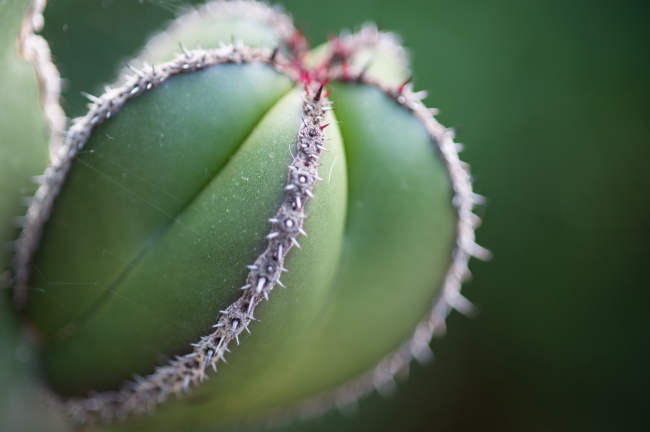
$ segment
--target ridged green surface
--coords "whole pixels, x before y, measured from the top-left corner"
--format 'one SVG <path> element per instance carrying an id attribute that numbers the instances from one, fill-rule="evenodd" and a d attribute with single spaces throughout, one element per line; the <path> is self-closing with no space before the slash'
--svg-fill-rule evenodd
<path id="1" fill-rule="evenodd" d="M 153 418 L 136 417 L 115 430 L 135 431 L 153 427 L 170 429 L 234 421 L 275 407 L 284 406 L 344 382 L 373 367 L 381 356 L 394 349 L 410 335 L 415 325 L 426 313 L 448 267 L 454 238 L 455 219 L 448 178 L 430 138 L 414 117 L 378 90 L 366 86 L 333 85 L 332 98 L 336 101 L 341 133 L 335 127 L 328 131 L 330 152 L 324 154 L 321 176 L 326 180 L 315 189 L 316 197 L 308 208 L 309 217 L 305 227 L 310 236 L 302 241 L 303 249 L 292 251 L 286 265 L 290 270 L 283 279 L 288 290 L 276 289 L 269 304 L 265 304 L 257 315 L 261 322 L 251 326 L 252 335 L 242 338 L 242 345 L 229 356 L 229 364 L 220 366 L 218 374 L 186 397 L 168 404 Z"/>
<path id="2" fill-rule="evenodd" d="M 302 89 L 264 65 L 219 65 L 197 73 L 173 77 L 154 90 L 127 103 L 113 118 L 95 129 L 89 142 L 76 160 L 56 204 L 35 262 L 27 313 L 42 333 L 45 370 L 51 387 L 69 396 L 114 389 L 134 374 L 146 375 L 178 354 L 187 353 L 200 336 L 208 334 L 219 313 L 238 297 L 250 265 L 263 250 L 272 217 L 280 204 L 302 114 Z M 263 303 L 254 315 L 262 322 L 250 325 L 251 335 L 241 336 L 242 347 L 230 346 L 229 365 L 220 364 L 219 373 L 184 397 L 168 401 L 154 417 L 139 416 L 110 428 L 117 430 L 173 430 L 241 420 L 336 387 L 372 368 L 380 359 L 408 339 L 438 293 L 451 259 L 456 222 L 449 179 L 431 138 L 413 114 L 378 89 L 367 85 L 334 83 L 329 86 L 337 110 L 326 133 L 329 152 L 323 153 L 314 202 L 308 202 L 302 250 L 292 249 L 285 263 L 288 273 L 281 278 L 288 289 L 275 288 L 270 303 Z M 368 73 L 396 86 L 408 75 L 407 65 L 378 56 Z M 195 41 L 210 41 L 212 23 L 204 28 L 189 28 L 177 34 L 190 49 Z M 175 43 L 149 52 L 150 61 L 161 60 L 178 50 Z M 358 67 L 373 51 L 368 49 L 354 55 L 350 62 Z M 261 45 L 268 46 L 275 36 L 259 25 Z M 231 27 L 241 32 L 254 23 L 240 19 Z"/>
<path id="3" fill-rule="evenodd" d="M 451 260 L 450 252 L 454 246 L 456 216 L 451 204 L 451 188 L 446 172 L 429 136 L 413 116 L 377 89 L 365 86 L 333 84 L 332 91 L 343 139 L 348 170 L 348 203 L 342 257 L 328 300 L 305 342 L 296 346 L 297 360 L 277 382 L 292 381 L 306 389 L 339 384 L 373 367 L 382 356 L 398 347 L 412 332 L 415 326 L 431 307 L 431 301 L 438 292 Z"/>
<path id="4" fill-rule="evenodd" d="M 134 431 L 152 428 L 180 429 L 216 423 L 231 422 L 278 403 L 283 391 L 293 392 L 292 385 L 273 387 L 279 374 L 291 367 L 296 356 L 296 342 L 304 339 L 306 328 L 315 325 L 330 293 L 333 278 L 341 257 L 346 208 L 347 180 L 343 146 L 337 130 L 333 129 L 328 135 L 327 147 L 329 151 L 321 156 L 323 179 L 314 188 L 315 198 L 307 204 L 308 218 L 303 226 L 309 236 L 300 238 L 301 249 L 292 249 L 284 265 L 290 270 L 281 278 L 287 289 L 276 286 L 268 303 L 262 303 L 254 313 L 259 322 L 250 325 L 251 335 L 244 333 L 240 336 L 241 346 L 231 345 L 232 353 L 227 356 L 228 364 L 220 363 L 217 375 L 195 388 L 186 398 L 172 398 L 156 419 L 141 416 L 131 419 L 123 425 L 116 425 L 110 430 Z M 295 147 L 294 141 L 284 143 L 284 148 Z M 299 96 L 299 90 L 290 97 Z"/>
<path id="5" fill-rule="evenodd" d="M 279 199 L 289 157 L 287 145 L 254 153 L 244 144 L 265 113 L 289 88 L 287 80 L 265 66 L 220 65 L 191 75 L 173 77 L 161 87 L 129 104 L 120 115 L 99 127 L 81 156 L 77 159 L 51 217 L 34 267 L 38 268 L 31 283 L 37 293 L 30 297 L 28 312 L 47 339 L 47 367 L 58 390 L 79 393 L 92 386 L 101 388 L 113 386 L 159 360 L 160 344 L 171 354 L 185 349 L 188 342 L 207 330 L 217 311 L 233 301 L 247 268 L 261 251 L 263 233 Z M 298 110 L 281 129 L 269 131 L 270 144 L 281 132 L 287 141 L 293 138 L 300 119 Z M 139 347 L 124 357 L 124 346 Z M 83 359 L 82 353 L 94 361 Z"/>
<path id="6" fill-rule="evenodd" d="M 298 89 L 279 99 L 289 88 L 289 82 L 266 67 L 226 65 L 185 76 L 173 77 L 159 88 L 127 104 L 117 116 L 95 130 L 92 139 L 76 161 L 47 226 L 42 247 L 38 253 L 28 311 L 46 338 L 44 363 L 50 385 L 65 394 L 84 395 L 90 390 L 111 390 L 134 374 L 147 375 L 174 355 L 188 352 L 189 344 L 208 332 L 218 313 L 237 297 L 250 265 L 261 252 L 271 217 L 280 203 L 303 104 Z M 305 249 L 292 251 L 285 266 L 290 270 L 283 280 L 289 289 L 274 293 L 272 301 L 256 314 L 262 321 L 232 354 L 232 363 L 187 397 L 168 403 L 155 419 L 138 416 L 125 425 L 126 430 L 156 427 L 174 428 L 230 421 L 286 405 L 344 383 L 374 366 L 380 358 L 408 338 L 441 286 L 454 242 L 455 219 L 449 181 L 430 136 L 414 116 L 375 87 L 349 84 L 332 84 L 338 119 L 328 130 L 330 152 L 326 153 L 320 175 L 328 181 L 320 184 L 313 204 L 309 203 Z"/>

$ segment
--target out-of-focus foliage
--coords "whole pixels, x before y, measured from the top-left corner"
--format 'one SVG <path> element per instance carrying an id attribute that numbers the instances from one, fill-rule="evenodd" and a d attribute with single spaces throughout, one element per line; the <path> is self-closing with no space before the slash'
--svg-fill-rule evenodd
<path id="1" fill-rule="evenodd" d="M 13 220 L 24 207 L 21 203 L 21 196 L 34 192 L 29 180 L 30 176 L 37 175 L 44 169 L 47 156 L 47 136 L 45 122 L 40 112 L 36 77 L 28 63 L 19 57 L 15 39 L 18 34 L 21 18 L 25 13 L 27 2 L 15 0 L 0 0 L 0 100 L 3 106 L 0 113 L 0 203 L 0 275 L 4 272 L 7 259 L 11 249 L 7 243 L 18 232 Z M 0 430 L 20 432 L 48 429 L 56 432 L 60 428 L 59 418 L 47 417 L 47 408 L 35 402 L 38 396 L 38 388 L 35 355 L 23 340 L 17 321 L 7 313 L 9 298 L 6 292 L 0 290 Z M 0 276 L 0 287 L 3 281 Z"/>

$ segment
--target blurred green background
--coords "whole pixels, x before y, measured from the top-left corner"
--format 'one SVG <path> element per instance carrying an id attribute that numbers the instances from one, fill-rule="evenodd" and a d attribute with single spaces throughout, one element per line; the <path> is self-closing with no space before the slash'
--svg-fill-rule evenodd
<path id="1" fill-rule="evenodd" d="M 481 310 L 475 319 L 451 314 L 447 336 L 432 343 L 436 358 L 432 366 L 413 365 L 410 378 L 387 400 L 376 395 L 362 401 L 356 414 L 347 417 L 334 411 L 323 418 L 288 427 L 289 431 L 364 431 L 596 431 L 641 430 L 647 422 L 650 381 L 650 284 L 643 278 L 650 259 L 650 199 L 650 3 L 644 1 L 582 0 L 569 1 L 463 0 L 452 1 L 284 0 L 284 5 L 316 46 L 341 28 L 356 29 L 363 22 L 374 21 L 383 29 L 398 32 L 412 53 L 416 90 L 429 90 L 428 105 L 441 108 L 440 121 L 459 130 L 458 141 L 467 144 L 462 158 L 471 164 L 478 192 L 488 197 L 488 205 L 478 210 L 485 224 L 478 232 L 479 243 L 493 250 L 494 258 L 490 263 L 472 262 L 474 280 L 463 291 Z M 63 76 L 69 79 L 66 107 L 70 115 L 80 115 L 84 103 L 78 91 L 97 91 L 98 83 L 114 79 L 114 72 L 160 24 L 178 13 L 184 3 L 172 0 L 50 0 L 45 29 Z"/>

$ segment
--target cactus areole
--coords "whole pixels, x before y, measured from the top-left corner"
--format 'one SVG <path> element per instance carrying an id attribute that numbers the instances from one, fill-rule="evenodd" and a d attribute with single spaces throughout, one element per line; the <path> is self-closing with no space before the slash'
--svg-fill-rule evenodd
<path id="1" fill-rule="evenodd" d="M 407 368 L 412 358 L 427 359 L 431 336 L 444 330 L 444 319 L 452 308 L 462 309 L 467 303 L 459 293 L 470 256 L 484 257 L 487 253 L 473 241 L 478 218 L 471 211 L 479 197 L 473 194 L 467 167 L 459 160 L 453 132 L 441 126 L 411 87 L 406 56 L 395 37 L 368 26 L 309 52 L 307 42 L 281 11 L 250 1 L 213 2 L 180 18 L 158 37 L 128 67 L 131 75 L 90 99 L 88 114 L 73 120 L 24 217 L 12 269 L 15 304 L 42 351 L 42 366 L 53 400 L 78 423 L 108 422 L 117 430 L 173 430 L 258 417 L 316 413 L 332 405 L 350 403 L 374 389 L 391 390 L 394 375 Z"/>

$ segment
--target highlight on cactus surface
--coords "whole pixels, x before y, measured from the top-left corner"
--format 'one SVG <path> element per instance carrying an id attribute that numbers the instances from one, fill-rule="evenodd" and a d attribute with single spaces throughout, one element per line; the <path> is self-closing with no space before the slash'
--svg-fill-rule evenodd
<path id="1" fill-rule="evenodd" d="M 58 77 L 44 45 L 40 56 L 28 56 L 44 86 L 42 123 L 51 129 L 50 161 L 22 218 L 8 275 L 13 305 L 39 350 L 49 400 L 78 424 L 99 424 L 111 430 L 177 430 L 249 420 L 269 421 L 317 414 L 333 406 L 349 404 L 373 390 L 392 391 L 396 374 L 407 369 L 412 359 L 427 360 L 431 336 L 444 332 L 444 320 L 452 307 L 466 312 L 472 307 L 459 293 L 470 256 L 486 258 L 489 253 L 475 243 L 474 229 L 480 221 L 471 211 L 481 197 L 474 195 L 467 167 L 459 160 L 453 132 L 440 125 L 421 101 L 426 94 L 412 91 L 407 55 L 396 37 L 367 24 L 356 33 L 344 34 L 313 50 L 283 10 L 251 1 L 214 1 L 186 13 L 147 43 L 137 58 L 127 64 L 120 79 L 99 96 L 84 94 L 90 101 L 87 114 L 72 121 L 63 135 L 57 99 Z M 44 2 L 34 1 L 27 9 L 20 37 L 36 37 Z M 17 203 L 1 211 L 21 215 Z"/>

